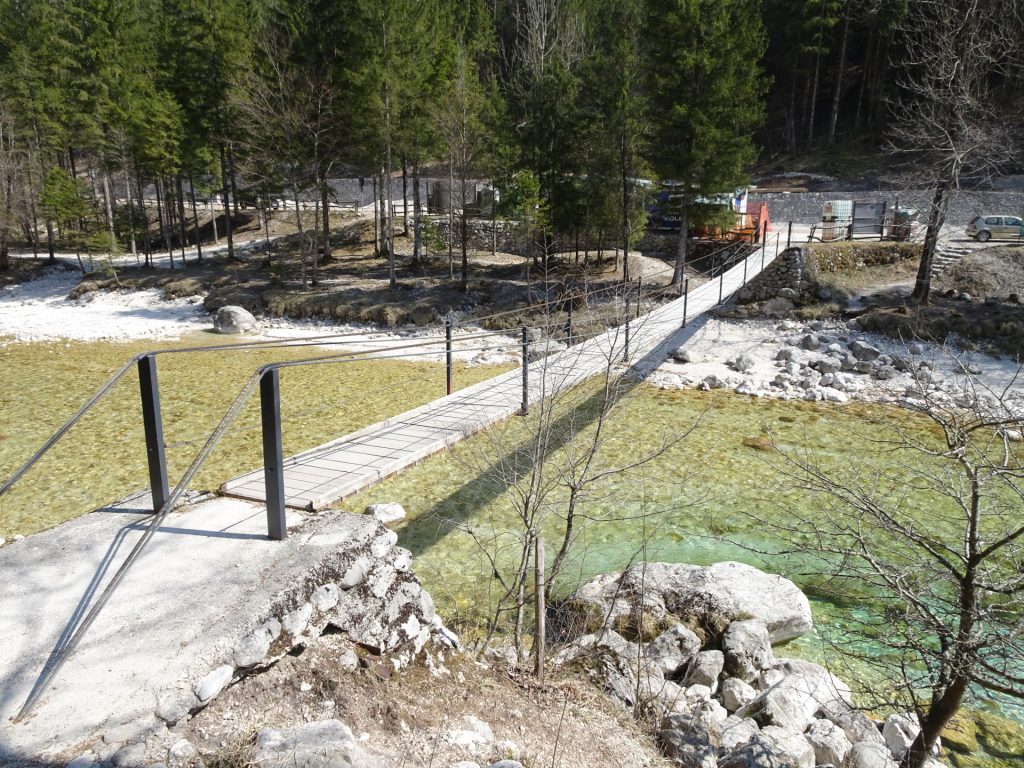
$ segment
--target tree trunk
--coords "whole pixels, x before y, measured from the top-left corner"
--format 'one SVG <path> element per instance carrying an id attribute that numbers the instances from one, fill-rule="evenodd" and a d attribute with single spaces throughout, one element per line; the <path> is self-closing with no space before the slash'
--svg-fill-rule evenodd
<path id="1" fill-rule="evenodd" d="M 688 201 L 682 200 L 680 207 L 680 230 L 672 281 L 672 285 L 681 285 L 685 279 L 685 270 L 687 261 L 688 249 Z"/>
<path id="2" fill-rule="evenodd" d="M 409 226 L 407 205 L 408 197 L 408 179 L 406 158 L 404 156 L 401 158 L 402 170 L 403 211 L 403 237 L 408 237 L 409 233 Z"/>
<path id="3" fill-rule="evenodd" d="M 49 257 L 49 263 L 56 263 L 55 252 L 54 234 L 53 227 L 53 223 L 50 218 L 46 218 L 47 241 Z"/>
<path id="4" fill-rule="evenodd" d="M 235 216 L 239 213 L 239 195 L 238 193 L 232 142 L 227 142 L 228 175 L 232 199 L 232 205 Z"/>
<path id="5" fill-rule="evenodd" d="M 847 3 L 844 13 L 839 60 L 837 69 L 831 116 L 827 143 L 830 147 L 834 145 L 839 112 L 843 80 L 846 63 L 848 35 L 850 22 L 850 10 L 849 3 Z"/>
<path id="6" fill-rule="evenodd" d="M 142 245 L 145 258 L 144 262 L 146 266 L 152 267 L 152 260 L 151 251 L 152 247 L 149 229 L 150 225 L 145 205 L 143 181 L 137 171 L 136 183 L 137 193 L 137 197 L 139 203 L 141 222 L 141 229 L 144 234 Z"/>
<path id="7" fill-rule="evenodd" d="M 322 220 L 322 255 L 325 260 L 332 258 L 332 250 L 330 238 L 330 217 L 329 213 L 330 205 L 330 192 L 325 174 L 322 180 L 321 208 Z"/>
<path id="8" fill-rule="evenodd" d="M 461 214 L 460 218 L 461 230 L 460 234 L 461 244 L 461 275 L 460 290 L 464 292 L 468 292 L 468 236 L 466 196 L 466 184 L 465 169 L 460 174 L 460 182 Z"/>
<path id="9" fill-rule="evenodd" d="M 203 261 L 203 256 L 201 242 L 200 229 L 192 170 L 190 168 L 188 177 L 190 188 L 190 197 L 193 219 L 193 227 L 194 239 L 197 251 L 197 260 L 200 265 Z"/>
<path id="10" fill-rule="evenodd" d="M 137 266 L 140 261 L 137 250 L 136 239 L 135 209 L 131 187 L 130 177 L 126 168 L 123 174 L 127 197 L 129 218 L 129 232 L 130 252 L 135 257 Z"/>
<path id="11" fill-rule="evenodd" d="M 271 246 L 271 242 L 269 225 L 270 209 L 268 204 L 269 202 L 269 195 L 264 193 L 260 195 L 260 199 L 263 216 L 263 223 L 265 235 L 265 244 L 268 250 L 268 259 Z"/>
<path id="12" fill-rule="evenodd" d="M 293 196 L 297 231 L 300 249 L 299 257 L 302 283 L 304 288 L 308 286 L 305 267 L 305 257 L 302 251 L 304 239 L 303 236 L 303 226 L 299 204 L 299 191 L 297 185 L 293 189 Z"/>
<path id="13" fill-rule="evenodd" d="M 419 164 L 418 160 L 414 160 L 413 165 L 413 261 L 416 262 L 420 259 L 421 243 L 421 216 L 420 211 L 421 205 L 420 190 Z"/>
<path id="14" fill-rule="evenodd" d="M 820 47 L 821 35 L 819 31 L 818 42 L 818 48 L 815 54 L 815 61 L 811 84 L 809 106 L 807 130 L 807 146 L 810 147 L 813 143 L 814 137 L 816 106 L 820 74 L 820 66 L 821 56 Z"/>
<path id="15" fill-rule="evenodd" d="M 449 164 L 449 218 L 448 241 L 449 280 L 454 278 L 454 240 L 455 234 L 454 211 L 454 174 L 453 161 L 450 157 Z"/>
<path id="16" fill-rule="evenodd" d="M 158 220 L 161 238 L 164 242 L 170 261 L 170 268 L 174 269 L 174 258 L 169 236 L 168 232 L 169 226 L 169 221 L 165 222 L 168 217 L 166 207 L 162 198 L 161 191 L 163 184 L 161 179 L 157 178 L 154 183 L 157 201 L 157 206 Z"/>
<path id="17" fill-rule="evenodd" d="M 180 173 L 176 175 L 177 210 L 180 241 L 181 259 L 183 268 L 186 266 L 186 260 L 185 253 L 187 242 L 186 219 L 182 177 Z"/>
<path id="18" fill-rule="evenodd" d="M 320 231 L 320 220 L 321 210 L 320 195 L 314 195 L 314 213 L 313 232 L 310 239 L 311 247 L 311 260 L 312 276 L 311 283 L 315 288 L 318 284 L 318 272 L 320 247 L 319 239 Z M 317 180 L 317 187 L 319 187 L 319 180 Z"/>
<path id="19" fill-rule="evenodd" d="M 941 180 L 935 191 L 929 215 L 927 228 L 914 289 L 911 295 L 911 301 L 923 306 L 929 304 L 929 299 L 933 264 L 938 242 L 938 237 L 945 218 L 950 186 L 950 182 L 946 180 Z"/>
<path id="20" fill-rule="evenodd" d="M 385 78 L 384 87 L 385 127 L 385 183 L 386 191 L 385 220 L 387 229 L 385 234 L 388 251 L 389 286 L 393 288 L 397 287 L 397 279 L 396 274 L 392 214 L 392 163 L 391 110 L 390 93 L 387 80 Z"/>
<path id="21" fill-rule="evenodd" d="M 228 192 L 228 178 L 226 154 L 224 143 L 220 142 L 219 149 L 222 178 L 223 205 L 225 216 L 225 232 L 228 245 L 228 258 L 233 261 L 235 257 L 233 238 L 232 215 Z"/>
<path id="22" fill-rule="evenodd" d="M 116 238 L 114 227 L 114 222 L 111 189 L 108 172 L 104 171 L 102 175 L 102 184 L 107 227 L 110 240 L 109 248 L 113 249 Z"/>
<path id="23" fill-rule="evenodd" d="M 622 185 L 622 230 L 621 234 L 623 247 L 623 279 L 626 283 L 630 282 L 629 263 L 630 241 L 629 208 L 629 186 L 630 180 L 629 176 L 626 135 L 624 130 L 620 138 L 620 174 Z"/>
<path id="24" fill-rule="evenodd" d="M 376 172 L 373 177 L 374 222 L 374 257 L 380 257 L 382 250 L 380 244 L 380 217 L 378 187 L 378 178 Z"/>

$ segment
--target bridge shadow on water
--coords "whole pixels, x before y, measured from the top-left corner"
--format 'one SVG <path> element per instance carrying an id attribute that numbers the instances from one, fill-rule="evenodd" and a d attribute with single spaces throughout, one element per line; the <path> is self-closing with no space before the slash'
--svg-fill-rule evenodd
<path id="1" fill-rule="evenodd" d="M 460 484 L 457 490 L 437 503 L 429 510 L 407 524 L 400 535 L 401 543 L 417 557 L 439 543 L 450 533 L 469 521 L 476 512 L 502 495 L 507 485 L 492 468 L 473 467 L 477 472 L 476 476 Z M 618 381 L 608 395 L 614 401 L 623 399 L 638 386 L 663 362 L 670 352 L 688 341 L 705 325 L 707 319 L 703 316 L 666 337 L 643 356 L 630 362 L 628 371 Z M 606 395 L 603 388 L 581 402 L 569 408 L 552 422 L 550 429 L 554 438 L 544 444 L 543 460 L 548 460 L 564 443 L 557 437 L 578 431 L 595 422 L 602 412 L 602 404 Z M 517 440 L 518 445 L 507 448 L 507 452 L 501 459 L 504 466 L 513 467 L 520 476 L 534 469 L 533 442 Z M 592 377 L 575 386 L 585 386 Z"/>

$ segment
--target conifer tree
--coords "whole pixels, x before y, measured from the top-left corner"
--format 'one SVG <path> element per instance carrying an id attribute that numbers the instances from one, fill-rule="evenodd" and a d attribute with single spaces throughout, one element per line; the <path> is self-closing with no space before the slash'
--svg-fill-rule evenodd
<path id="1" fill-rule="evenodd" d="M 681 222 L 673 284 L 683 280 L 687 254 L 689 209 L 699 196 L 729 192 L 747 180 L 747 166 L 755 159 L 756 151 L 752 135 L 763 119 L 765 82 L 757 63 L 764 52 L 765 38 L 757 6 L 745 0 L 648 0 L 645 26 L 652 133 L 650 159 L 661 180 L 671 180 L 678 190 Z"/>

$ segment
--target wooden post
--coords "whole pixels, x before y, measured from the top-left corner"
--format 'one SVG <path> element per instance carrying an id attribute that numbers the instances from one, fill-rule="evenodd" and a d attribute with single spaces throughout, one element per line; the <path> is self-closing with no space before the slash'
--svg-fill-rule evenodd
<path id="1" fill-rule="evenodd" d="M 543 684 L 544 678 L 546 635 L 545 574 L 545 558 L 543 537 L 538 535 L 535 545 L 535 636 L 534 640 L 535 652 L 535 674 L 539 683 Z"/>
<path id="2" fill-rule="evenodd" d="M 683 317 L 682 325 L 685 326 L 687 324 L 688 302 L 688 284 L 689 280 L 687 277 L 683 282 L 683 298 L 684 300 Z"/>

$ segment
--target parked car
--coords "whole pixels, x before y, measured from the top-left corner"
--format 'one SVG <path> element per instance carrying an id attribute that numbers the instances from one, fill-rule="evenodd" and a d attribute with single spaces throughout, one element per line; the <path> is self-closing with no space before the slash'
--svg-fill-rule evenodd
<path id="1" fill-rule="evenodd" d="M 1020 239 L 1024 234 L 1022 227 L 1022 217 L 1010 215 L 980 215 L 971 220 L 966 229 L 966 234 L 980 242 L 986 242 L 993 238 L 1003 238 Z"/>

